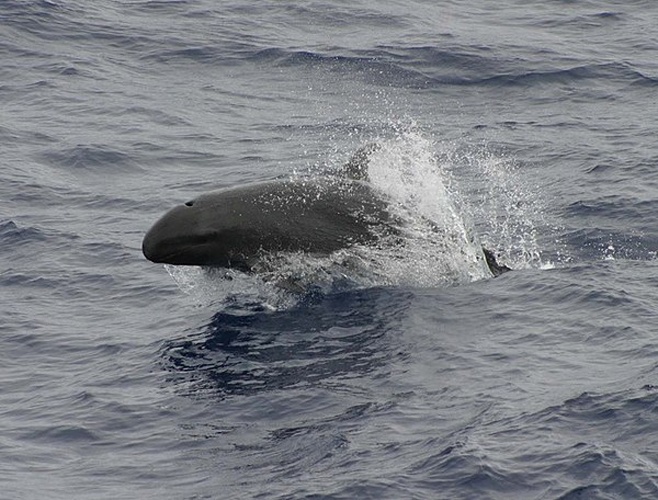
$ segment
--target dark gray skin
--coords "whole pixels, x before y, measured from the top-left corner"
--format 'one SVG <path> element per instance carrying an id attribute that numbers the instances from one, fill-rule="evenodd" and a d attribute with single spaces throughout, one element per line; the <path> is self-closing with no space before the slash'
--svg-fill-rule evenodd
<path id="1" fill-rule="evenodd" d="M 394 221 L 388 211 L 388 204 L 366 182 L 323 178 L 319 180 L 273 181 L 207 193 L 183 205 L 177 206 L 164 215 L 146 234 L 142 245 L 144 256 L 153 262 L 183 265 L 219 266 L 248 270 L 255 264 L 262 252 L 305 252 L 324 255 L 357 244 L 366 244 L 374 242 L 383 235 L 396 233 Z"/>
<path id="2" fill-rule="evenodd" d="M 259 261 L 263 253 L 296 252 L 324 255 L 358 244 L 375 244 L 383 237 L 397 235 L 401 222 L 390 214 L 387 200 L 367 182 L 367 163 L 370 155 L 377 150 L 377 145 L 367 145 L 359 150 L 341 170 L 339 177 L 325 177 L 317 179 L 281 180 L 255 184 L 211 192 L 170 210 L 154 224 L 144 237 L 142 247 L 145 257 L 152 262 L 179 265 L 215 266 L 250 271 Z M 485 258 L 493 275 L 498 276 L 510 269 L 497 263 L 493 253 L 484 249 Z"/>

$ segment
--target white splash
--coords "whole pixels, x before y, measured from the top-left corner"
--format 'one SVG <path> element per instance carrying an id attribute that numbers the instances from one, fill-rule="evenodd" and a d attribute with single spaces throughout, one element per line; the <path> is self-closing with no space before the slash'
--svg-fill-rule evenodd
<path id="1" fill-rule="evenodd" d="M 451 189 L 451 179 L 448 173 L 441 168 L 435 156 L 433 143 L 413 129 L 399 133 L 394 139 L 382 142 L 381 147 L 372 155 L 369 165 L 370 181 L 392 199 L 392 207 L 406 222 L 404 229 L 404 243 L 402 247 L 385 249 L 384 254 L 379 256 L 385 264 L 386 273 L 391 283 L 415 286 L 437 286 L 462 283 L 486 278 L 491 276 L 483 257 L 481 248 L 472 228 L 453 201 L 455 196 Z"/>
<path id="2" fill-rule="evenodd" d="M 226 307 L 235 307 L 239 309 L 246 309 L 253 306 L 258 308 L 277 309 L 288 307 L 295 303 L 295 299 L 272 283 L 255 274 L 247 274 L 236 270 L 226 269 L 207 268 L 196 266 L 177 266 L 165 264 L 165 268 L 181 291 L 188 295 L 194 304 L 205 306 L 216 304 Z"/>
<path id="3" fill-rule="evenodd" d="M 545 210 L 537 188 L 529 185 L 526 179 L 522 177 L 514 160 L 503 155 L 495 153 L 485 146 L 478 147 L 450 144 L 444 144 L 439 154 L 443 167 L 459 178 L 459 193 L 454 194 L 465 217 L 475 222 L 483 244 L 501 257 L 501 261 L 514 269 L 554 267 L 552 263 L 543 261 L 538 240 L 538 227 L 546 227 Z"/>

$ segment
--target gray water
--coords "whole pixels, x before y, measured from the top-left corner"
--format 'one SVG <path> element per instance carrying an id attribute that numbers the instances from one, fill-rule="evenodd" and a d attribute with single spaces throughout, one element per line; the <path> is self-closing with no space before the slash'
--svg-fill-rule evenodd
<path id="1" fill-rule="evenodd" d="M 1 305 L 0 498 L 69 498 L 654 498 L 658 493 L 656 346 L 658 291 L 657 158 L 658 7 L 652 2 L 500 2 L 493 6 L 447 2 L 309 2 L 114 1 L 106 2 L 5 0 L 0 7 L 0 166 Z M 393 255 L 367 253 L 378 273 L 320 282 L 319 293 L 302 299 L 274 289 L 259 276 L 222 280 L 195 269 L 167 269 L 144 260 L 140 247 L 145 230 L 167 209 L 211 189 L 330 170 L 342 164 L 359 147 L 374 140 L 388 147 L 371 167 L 374 182 L 400 196 L 408 210 L 436 216 L 455 210 L 447 223 L 453 231 L 469 231 L 516 271 L 488 280 L 463 268 L 459 279 L 446 281 L 442 270 L 459 268 L 462 247 L 432 254 L 427 246 Z M 300 273 L 326 265 L 301 255 L 287 264 L 286 273 Z"/>

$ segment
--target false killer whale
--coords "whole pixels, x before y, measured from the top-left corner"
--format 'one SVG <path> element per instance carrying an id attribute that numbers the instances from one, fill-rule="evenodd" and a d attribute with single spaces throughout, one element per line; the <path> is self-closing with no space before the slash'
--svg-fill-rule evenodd
<path id="1" fill-rule="evenodd" d="M 325 255 L 355 245 L 375 245 L 385 237 L 395 238 L 399 233 L 402 221 L 391 212 L 388 200 L 367 181 L 367 164 L 372 153 L 378 149 L 377 144 L 370 144 L 359 149 L 337 175 L 329 176 L 264 182 L 210 192 L 173 208 L 159 219 L 146 233 L 142 246 L 144 256 L 152 262 L 179 265 L 217 266 L 249 272 L 254 269 L 263 253 L 284 252 L 305 252 L 310 254 Z M 492 275 L 497 276 L 509 270 L 506 266 L 498 264 L 493 253 L 483 248 L 483 255 Z"/>

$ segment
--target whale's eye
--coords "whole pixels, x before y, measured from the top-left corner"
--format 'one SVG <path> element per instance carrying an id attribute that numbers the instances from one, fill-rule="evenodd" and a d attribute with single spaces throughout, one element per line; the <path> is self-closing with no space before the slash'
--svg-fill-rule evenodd
<path id="1" fill-rule="evenodd" d="M 194 205 L 194 200 L 190 201 L 189 201 L 185 203 L 185 207 L 186 206 L 190 207 Z"/>

